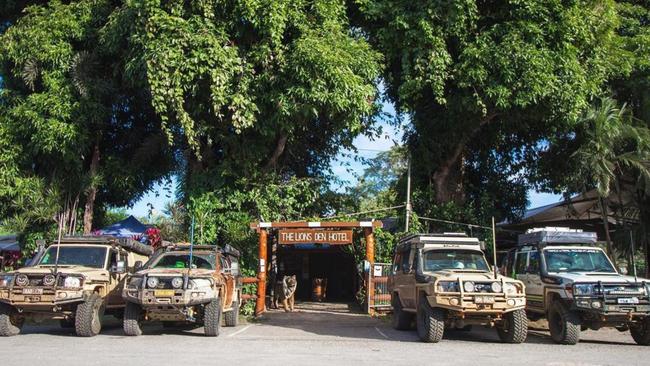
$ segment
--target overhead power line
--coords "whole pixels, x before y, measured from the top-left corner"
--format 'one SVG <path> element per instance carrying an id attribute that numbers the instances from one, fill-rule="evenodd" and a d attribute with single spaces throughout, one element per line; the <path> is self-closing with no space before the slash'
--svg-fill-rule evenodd
<path id="1" fill-rule="evenodd" d="M 406 207 L 406 205 L 397 205 L 399 206 L 395 206 L 384 208 L 372 210 L 358 212 L 346 214 L 336 215 L 338 216 L 332 216 L 324 218 L 325 219 L 332 219 L 350 216 L 356 216 L 364 214 L 379 212 L 387 211 L 395 209 L 402 208 Z"/>

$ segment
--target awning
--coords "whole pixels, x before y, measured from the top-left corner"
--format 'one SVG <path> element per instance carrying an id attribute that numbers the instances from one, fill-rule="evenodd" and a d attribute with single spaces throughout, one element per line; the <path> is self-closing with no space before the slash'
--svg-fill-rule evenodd
<path id="1" fill-rule="evenodd" d="M 146 232 L 148 227 L 133 216 L 129 216 L 129 217 L 121 221 L 115 223 L 105 228 L 98 230 L 93 234 L 98 235 L 108 235 L 117 237 L 130 238 L 138 240 L 146 236 Z"/>

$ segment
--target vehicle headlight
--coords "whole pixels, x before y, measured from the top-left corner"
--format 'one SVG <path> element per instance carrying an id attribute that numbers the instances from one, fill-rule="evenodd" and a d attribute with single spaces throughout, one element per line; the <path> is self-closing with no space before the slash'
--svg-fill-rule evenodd
<path id="1" fill-rule="evenodd" d="M 141 286 L 142 284 L 142 277 L 132 277 L 129 279 L 128 286 L 137 288 Z"/>
<path id="2" fill-rule="evenodd" d="M 464 282 L 463 287 L 466 292 L 473 292 L 475 291 L 475 287 L 473 282 L 469 281 L 468 282 Z"/>
<path id="3" fill-rule="evenodd" d="M 156 288 L 159 283 L 159 281 L 157 277 L 149 277 L 147 280 L 147 286 L 150 288 Z"/>
<path id="4" fill-rule="evenodd" d="M 6 275 L 4 276 L 0 276 L 0 287 L 9 287 L 13 281 L 14 277 L 13 275 Z"/>
<path id="5" fill-rule="evenodd" d="M 437 291 L 440 292 L 458 292 L 459 290 L 458 286 L 458 282 L 454 281 L 441 281 L 437 283 Z"/>
<path id="6" fill-rule="evenodd" d="M 187 286 L 191 289 L 205 287 L 210 287 L 212 284 L 211 280 L 207 279 L 191 279 L 189 285 Z"/>
<path id="7" fill-rule="evenodd" d="M 517 286 L 511 283 L 505 283 L 504 286 L 504 292 L 507 294 L 511 295 L 517 293 Z"/>
<path id="8" fill-rule="evenodd" d="M 77 288 L 81 287 L 81 280 L 79 277 L 71 276 L 70 276 L 65 278 L 63 287 L 64 286 L 66 288 Z"/>
<path id="9" fill-rule="evenodd" d="M 491 287 L 492 292 L 497 293 L 501 293 L 503 288 L 502 287 L 501 283 L 497 282 L 492 282 Z"/>
<path id="10" fill-rule="evenodd" d="M 172 286 L 172 287 L 177 289 L 182 287 L 183 283 L 183 279 L 179 277 L 175 277 L 177 278 L 173 278 L 171 282 Z"/>
<path id="11" fill-rule="evenodd" d="M 46 286 L 52 286 L 54 285 L 56 281 L 56 277 L 54 275 L 48 274 L 43 279 L 43 284 Z"/>
<path id="12" fill-rule="evenodd" d="M 26 274 L 21 274 L 16 277 L 15 284 L 19 286 L 25 286 L 29 284 L 29 279 Z"/>
<path id="13" fill-rule="evenodd" d="M 590 295 L 594 294 L 594 285 L 592 284 L 575 284 L 574 287 L 574 294 L 578 296 L 583 295 Z"/>

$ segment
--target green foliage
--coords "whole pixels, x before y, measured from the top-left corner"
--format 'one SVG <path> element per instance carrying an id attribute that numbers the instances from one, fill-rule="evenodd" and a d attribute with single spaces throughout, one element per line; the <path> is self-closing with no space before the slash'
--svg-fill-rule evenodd
<path id="1" fill-rule="evenodd" d="M 407 134 L 407 146 L 413 161 L 413 183 L 415 194 L 419 196 L 421 212 L 430 211 L 433 205 L 453 201 L 462 206 L 466 201 L 475 209 L 501 218 L 518 216 L 526 206 L 525 192 L 529 185 L 527 175 L 534 166 L 541 147 L 540 142 L 559 131 L 571 130 L 593 96 L 603 94 L 606 80 L 625 69 L 614 39 L 618 19 L 613 1 L 545 1 L 536 0 L 493 2 L 480 2 L 465 0 L 408 2 L 357 0 L 358 10 L 355 19 L 368 33 L 371 41 L 385 56 L 384 78 L 388 96 L 397 104 L 399 111 L 411 117 L 412 127 Z"/>
<path id="2" fill-rule="evenodd" d="M 254 221 L 267 221 L 302 220 L 308 217 L 318 216 L 320 212 L 320 187 L 317 180 L 291 178 L 287 180 L 269 177 L 269 181 L 263 184 L 240 180 L 236 186 L 230 186 L 197 195 L 191 197 L 188 209 L 188 214 L 193 217 L 195 226 L 194 239 L 196 243 L 204 243 L 231 244 L 243 252 L 242 267 L 250 269 L 256 268 L 257 250 L 258 242 L 256 233 L 249 228 L 249 224 Z"/>

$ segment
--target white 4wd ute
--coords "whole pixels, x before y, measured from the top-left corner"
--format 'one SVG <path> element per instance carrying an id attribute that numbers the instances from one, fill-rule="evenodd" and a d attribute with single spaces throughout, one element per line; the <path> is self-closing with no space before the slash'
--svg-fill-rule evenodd
<path id="1" fill-rule="evenodd" d="M 596 245 L 597 239 L 596 233 L 564 228 L 546 228 L 544 229 L 533 229 L 519 236 L 517 248 L 508 255 L 506 267 L 507 274 L 523 282 L 526 286 L 527 312 L 530 319 L 547 318 L 552 338 L 555 342 L 563 344 L 576 344 L 579 340 L 581 330 L 591 329 L 597 330 L 603 327 L 614 327 L 621 331 L 629 331 L 636 342 L 641 345 L 650 345 L 650 304 L 648 296 L 650 289 L 650 280 L 619 274 L 604 251 Z"/>

